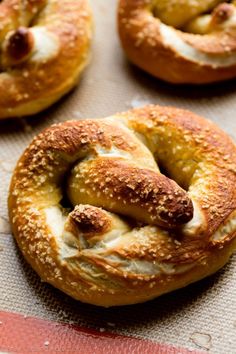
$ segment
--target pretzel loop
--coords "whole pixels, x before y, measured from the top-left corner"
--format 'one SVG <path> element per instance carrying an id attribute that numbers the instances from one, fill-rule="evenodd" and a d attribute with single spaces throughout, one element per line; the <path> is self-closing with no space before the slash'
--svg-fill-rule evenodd
<path id="1" fill-rule="evenodd" d="M 119 32 L 122 44 L 130 60 L 143 69 L 157 77 L 173 83 L 208 83 L 232 78 L 236 76 L 236 1 L 208 0 L 183 0 L 180 5 L 179 1 L 173 0 L 169 1 L 165 0 L 158 1 L 150 0 L 120 0 L 119 5 L 118 22 Z"/>
<path id="2" fill-rule="evenodd" d="M 192 282 L 210 274 L 218 269 L 227 261 L 235 246 L 236 226 L 236 197 L 235 193 L 236 171 L 236 147 L 227 136 L 211 123 L 187 111 L 155 106 L 151 106 L 99 120 L 71 121 L 52 126 L 35 138 L 18 163 L 11 184 L 9 200 L 9 208 L 14 234 L 26 258 L 44 279 L 80 300 L 104 306 L 118 305 L 144 301 Z M 158 168 L 158 163 L 167 175 L 163 175 Z"/>
<path id="3" fill-rule="evenodd" d="M 77 82 L 83 69 L 87 64 L 91 39 L 92 27 L 91 12 L 87 0 L 3 0 L 0 4 L 0 46 L 1 50 L 0 59 L 0 119 L 19 116 L 32 115 L 48 107 L 71 89 Z"/>

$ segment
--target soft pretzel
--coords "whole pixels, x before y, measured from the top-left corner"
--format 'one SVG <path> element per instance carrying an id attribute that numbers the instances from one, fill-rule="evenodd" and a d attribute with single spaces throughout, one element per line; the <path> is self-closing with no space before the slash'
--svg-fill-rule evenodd
<path id="1" fill-rule="evenodd" d="M 0 118 L 14 117 L 30 115 L 43 110 L 52 104 L 71 89 L 76 84 L 83 69 L 87 63 L 91 36 L 91 12 L 86 0 L 3 0 L 0 4 L 0 45 L 1 49 L 0 60 L 1 71 L 0 76 Z"/>
<path id="2" fill-rule="evenodd" d="M 236 1 L 208 0 L 183 0 L 179 1 L 175 0 L 119 0 L 118 24 L 121 41 L 124 49 L 129 59 L 138 66 L 154 76 L 173 83 L 187 83 L 198 84 L 215 82 L 236 77 Z"/>
<path id="3" fill-rule="evenodd" d="M 37 136 L 23 154 L 16 167 L 11 183 L 9 197 L 9 213 L 14 235 L 25 257 L 42 279 L 81 301 L 103 306 L 121 305 L 142 302 L 187 285 L 215 272 L 227 262 L 236 245 L 236 147 L 229 137 L 212 123 L 190 112 L 179 109 L 156 106 L 149 106 L 99 120 L 70 121 L 52 126 Z M 160 166 L 165 175 L 159 171 Z"/>

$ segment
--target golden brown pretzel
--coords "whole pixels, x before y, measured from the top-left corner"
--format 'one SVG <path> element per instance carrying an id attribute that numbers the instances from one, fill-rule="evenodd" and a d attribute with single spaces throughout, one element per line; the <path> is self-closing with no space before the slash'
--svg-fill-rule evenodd
<path id="1" fill-rule="evenodd" d="M 36 113 L 48 107 L 66 93 L 76 84 L 83 69 L 87 63 L 91 36 L 91 12 L 87 0 L 3 0 L 0 4 L 0 46 L 1 50 L 0 59 L 0 118 L 24 116 Z"/>
<path id="2" fill-rule="evenodd" d="M 42 278 L 75 298 L 85 302 L 103 306 L 130 304 L 145 301 L 198 280 L 211 274 L 224 265 L 235 248 L 236 240 L 236 147 L 229 137 L 212 123 L 188 111 L 157 106 L 150 106 L 99 120 L 70 121 L 52 126 L 37 136 L 23 154 L 17 165 L 12 179 L 9 196 L 9 211 L 13 232 L 22 251 L 27 260 Z M 162 167 L 169 178 L 160 173 L 158 165 Z M 65 200 L 65 190 L 74 209 Z"/>
<path id="3" fill-rule="evenodd" d="M 130 60 L 138 66 L 154 76 L 173 83 L 190 83 L 197 84 L 214 82 L 236 77 L 236 1 L 208 0 L 184 0 L 180 2 L 176 0 L 119 0 L 118 25 L 122 45 Z"/>

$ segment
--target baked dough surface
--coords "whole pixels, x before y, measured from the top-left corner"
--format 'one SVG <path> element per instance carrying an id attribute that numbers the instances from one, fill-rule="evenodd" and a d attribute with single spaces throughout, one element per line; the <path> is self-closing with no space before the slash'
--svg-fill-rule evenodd
<path id="1" fill-rule="evenodd" d="M 16 167 L 9 190 L 9 213 L 14 235 L 25 257 L 42 279 L 81 301 L 102 306 L 113 306 L 143 302 L 201 279 L 215 272 L 227 262 L 236 245 L 236 147 L 229 137 L 211 122 L 186 110 L 156 106 L 148 106 L 98 120 L 69 121 L 51 126 L 36 137 L 23 154 Z"/>
<path id="2" fill-rule="evenodd" d="M 120 0 L 118 8 L 118 28 L 122 45 L 129 59 L 136 65 L 156 77 L 169 82 L 182 84 L 186 83 L 193 84 L 200 84 L 216 82 L 236 77 L 236 1 L 225 2 L 218 0 L 183 0 L 179 1 L 173 0 L 169 1 L 165 0 Z"/>
<path id="3" fill-rule="evenodd" d="M 0 46 L 1 50 L 0 57 L 0 118 L 19 117 L 35 114 L 50 106 L 75 86 L 89 58 L 89 51 L 92 33 L 92 16 L 87 0 L 23 0 L 3 0 L 0 4 Z"/>

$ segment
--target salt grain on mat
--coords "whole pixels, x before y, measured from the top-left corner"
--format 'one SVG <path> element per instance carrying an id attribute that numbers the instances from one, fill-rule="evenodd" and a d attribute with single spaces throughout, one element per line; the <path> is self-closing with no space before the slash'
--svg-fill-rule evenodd
<path id="1" fill-rule="evenodd" d="M 209 334 L 197 332 L 195 332 L 190 336 L 190 340 L 199 347 L 203 349 L 209 350 L 212 346 L 211 337 Z"/>
<path id="2" fill-rule="evenodd" d="M 10 225 L 8 221 L 2 217 L 0 217 L 0 234 L 7 234 L 11 233 L 11 230 Z"/>
<path id="3" fill-rule="evenodd" d="M 130 101 L 132 102 L 127 102 L 127 106 L 132 108 L 136 108 L 141 107 L 146 105 L 151 104 L 150 98 L 149 100 L 147 97 L 143 97 L 136 95 L 138 96 L 132 97 L 134 98 Z"/>

